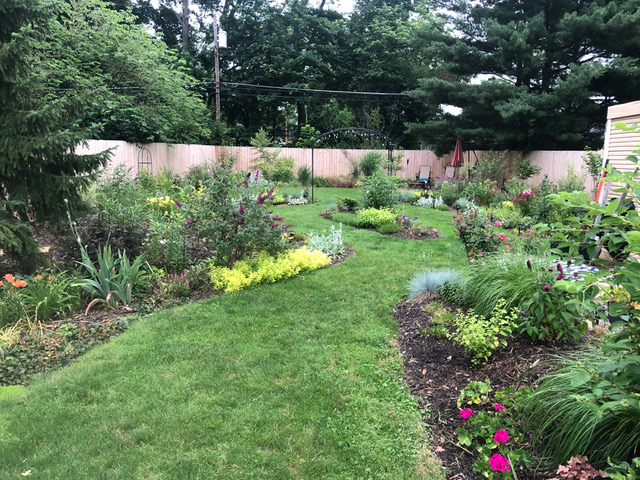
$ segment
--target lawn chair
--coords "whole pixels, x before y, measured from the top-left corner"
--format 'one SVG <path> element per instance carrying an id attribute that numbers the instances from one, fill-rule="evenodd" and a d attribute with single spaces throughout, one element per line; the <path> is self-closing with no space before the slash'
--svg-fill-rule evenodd
<path id="1" fill-rule="evenodd" d="M 447 166 L 445 169 L 445 176 L 450 178 L 454 178 L 455 176 L 456 167 L 452 166 Z"/>
<path id="2" fill-rule="evenodd" d="M 421 165 L 419 171 L 419 175 L 418 180 L 422 182 L 424 182 L 423 185 L 423 189 L 425 189 L 430 185 L 431 167 L 430 165 Z"/>
<path id="3" fill-rule="evenodd" d="M 431 167 L 430 165 L 421 165 L 419 168 L 419 173 L 416 180 L 407 183 L 410 186 L 421 187 L 425 189 L 430 185 Z"/>

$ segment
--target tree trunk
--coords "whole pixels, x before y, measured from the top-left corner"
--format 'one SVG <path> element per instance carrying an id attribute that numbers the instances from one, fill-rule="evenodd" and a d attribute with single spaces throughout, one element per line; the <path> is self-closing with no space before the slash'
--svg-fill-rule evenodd
<path id="1" fill-rule="evenodd" d="M 182 47 L 183 51 L 187 51 L 189 46 L 189 0 L 182 0 L 182 15 L 181 19 L 182 39 Z"/>

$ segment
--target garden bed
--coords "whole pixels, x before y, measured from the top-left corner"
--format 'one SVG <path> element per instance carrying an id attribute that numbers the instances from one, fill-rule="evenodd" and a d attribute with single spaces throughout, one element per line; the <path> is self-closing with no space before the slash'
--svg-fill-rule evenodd
<path id="1" fill-rule="evenodd" d="M 421 333 L 417 323 L 424 327 L 429 324 L 430 316 L 423 310 L 429 301 L 423 297 L 402 302 L 396 306 L 395 318 L 402 331 L 397 342 L 404 359 L 404 377 L 412 395 L 416 396 L 420 406 L 425 412 L 424 420 L 433 441 L 436 454 L 448 471 L 447 478 L 475 480 L 484 478 L 481 474 L 473 472 L 475 457 L 457 444 L 456 428 L 462 426 L 457 400 L 462 389 L 472 381 L 483 381 L 490 378 L 492 388 L 497 391 L 510 387 L 529 385 L 551 369 L 551 360 L 556 356 L 576 349 L 578 344 L 534 344 L 524 337 L 512 340 L 506 348 L 497 352 L 488 362 L 478 367 L 473 367 L 462 348 L 449 340 L 426 337 Z M 553 477 L 555 473 L 531 470 L 517 470 L 518 479 L 540 480 Z M 454 307 L 447 305 L 448 310 L 453 311 Z M 588 341 L 588 334 L 581 342 Z"/>

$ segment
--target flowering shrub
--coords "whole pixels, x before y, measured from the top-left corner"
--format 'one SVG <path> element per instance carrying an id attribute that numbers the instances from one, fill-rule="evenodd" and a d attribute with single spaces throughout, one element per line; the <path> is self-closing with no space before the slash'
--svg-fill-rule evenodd
<path id="1" fill-rule="evenodd" d="M 467 250 L 469 258 L 474 259 L 497 251 L 503 246 L 507 246 L 509 240 L 502 230 L 496 230 L 502 226 L 499 221 L 495 224 L 477 209 L 462 213 L 453 219 L 453 223 L 456 230 L 456 234 Z"/>
<path id="2" fill-rule="evenodd" d="M 391 208 L 396 204 L 398 196 L 397 193 L 397 187 L 394 182 L 393 177 L 385 174 L 380 170 L 366 180 L 361 200 L 362 207 L 366 209 L 371 208 L 378 209 Z"/>
<path id="3" fill-rule="evenodd" d="M 517 448 L 523 439 L 522 435 L 515 426 L 510 414 L 514 399 L 521 395 L 521 390 L 514 393 L 511 388 L 495 394 L 496 401 L 492 404 L 488 403 L 490 390 L 484 397 L 486 401 L 479 407 L 485 409 L 474 411 L 470 408 L 460 409 L 460 416 L 463 422 L 463 426 L 456 429 L 458 436 L 458 442 L 464 447 L 471 447 L 478 452 L 478 457 L 474 465 L 473 471 L 481 474 L 488 479 L 512 479 L 511 466 L 518 465 L 521 461 L 525 466 L 530 467 L 530 455 L 521 448 Z M 488 384 L 488 382 L 475 382 L 483 384 Z"/>
<path id="4" fill-rule="evenodd" d="M 498 195 L 501 192 L 497 186 L 497 182 L 488 179 L 481 182 L 474 181 L 468 184 L 465 190 L 465 196 L 480 205 L 488 205 L 492 203 L 494 197 Z"/>
<path id="5" fill-rule="evenodd" d="M 194 213 L 194 222 L 197 227 L 198 235 L 206 241 L 209 248 L 214 251 L 214 264 L 219 265 L 230 266 L 236 261 L 258 252 L 264 251 L 271 255 L 282 252 L 286 247 L 288 225 L 283 225 L 283 219 L 272 215 L 264 205 L 266 201 L 273 198 L 273 188 L 264 191 L 258 175 L 245 177 L 220 164 L 215 170 L 213 177 L 206 182 L 205 195 Z"/>
<path id="6" fill-rule="evenodd" d="M 195 265 L 179 274 L 162 274 L 158 275 L 155 284 L 146 286 L 153 299 L 162 302 L 172 298 L 180 298 L 187 297 L 191 292 L 196 291 L 204 286 L 208 282 L 208 277 L 206 267 L 202 265 Z"/>
<path id="7" fill-rule="evenodd" d="M 330 264 L 330 260 L 327 255 L 317 250 L 309 250 L 306 246 L 300 249 L 288 251 L 276 257 L 261 253 L 257 258 L 249 260 L 236 262 L 233 268 L 219 267 L 212 264 L 209 270 L 209 276 L 214 289 L 229 292 L 239 291 L 252 285 L 263 283 L 273 283 L 279 280 L 295 276 L 303 272 L 315 270 Z"/>
<path id="8" fill-rule="evenodd" d="M 459 309 L 455 323 L 457 327 L 456 331 L 450 334 L 449 338 L 463 347 L 467 353 L 471 355 L 471 362 L 476 365 L 482 362 L 486 362 L 495 350 L 502 346 L 506 346 L 508 339 L 517 327 L 518 310 L 514 309 L 508 311 L 504 308 L 505 300 L 501 298 L 495 306 L 490 317 L 485 319 L 475 314 L 472 308 L 468 314 L 464 314 Z"/>
<path id="9" fill-rule="evenodd" d="M 378 228 L 385 224 L 392 224 L 396 222 L 396 214 L 387 208 L 382 208 L 378 209 L 374 208 L 366 208 L 366 209 L 358 211 L 355 222 L 356 226 L 362 228 Z"/>

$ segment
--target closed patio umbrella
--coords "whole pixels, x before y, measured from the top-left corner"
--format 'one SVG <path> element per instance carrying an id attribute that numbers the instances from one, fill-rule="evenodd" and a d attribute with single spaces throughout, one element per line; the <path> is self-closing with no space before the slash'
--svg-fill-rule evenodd
<path id="1" fill-rule="evenodd" d="M 457 137 L 457 139 L 452 159 L 451 166 L 455 167 L 459 167 L 462 165 L 463 161 L 462 143 L 460 137 Z"/>

